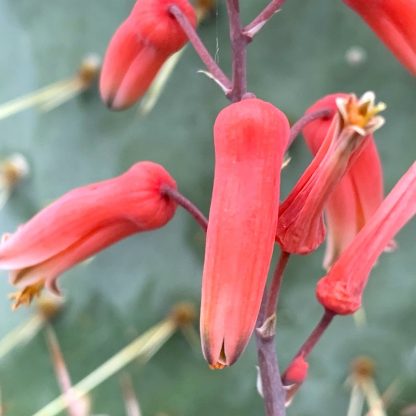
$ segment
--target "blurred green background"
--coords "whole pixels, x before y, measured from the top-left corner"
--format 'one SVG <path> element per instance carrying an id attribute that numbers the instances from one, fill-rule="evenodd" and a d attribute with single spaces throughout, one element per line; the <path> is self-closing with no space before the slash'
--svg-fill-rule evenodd
<path id="1" fill-rule="evenodd" d="M 18 150 L 28 158 L 32 169 L 30 177 L 21 184 L 0 214 L 0 232 L 12 231 L 50 201 L 76 186 L 117 175 L 139 160 L 154 160 L 164 165 L 176 179 L 182 192 L 208 213 L 213 172 L 212 125 L 218 111 L 227 104 L 217 86 L 196 71 L 203 67 L 195 53 L 188 47 L 152 114 L 141 119 L 136 109 L 113 114 L 101 103 L 96 89 L 44 115 L 32 109 L 0 122 L 0 152 L 3 157 Z M 416 157 L 416 81 L 398 63 L 357 16 L 338 0 L 290 0 L 249 47 L 249 89 L 265 100 L 273 102 L 295 121 L 309 105 L 327 93 L 342 91 L 362 93 L 371 89 L 388 105 L 387 124 L 376 136 L 385 170 L 385 190 L 389 190 Z M 146 329 L 163 318 L 176 301 L 189 300 L 199 303 L 204 236 L 187 214 L 179 210 L 173 221 L 162 230 L 132 237 L 98 255 L 90 264 L 76 267 L 59 280 L 67 305 L 53 323 L 74 382 L 79 380 Z M 365 353 L 377 363 L 377 384 L 382 391 L 399 376 L 405 385 L 389 410 L 389 415 L 400 415 L 401 409 L 416 402 L 416 305 L 415 222 L 411 223 L 398 237 L 399 250 L 383 255 L 372 275 L 364 300 L 368 320 L 366 328 L 357 329 L 352 318 L 337 318 L 310 359 L 310 376 L 287 413 L 292 416 L 345 415 L 350 395 L 345 383 L 352 358 Z M 114 30 L 131 10 L 133 0 L 0 0 L 0 103 L 74 74 L 83 56 L 93 51 L 102 55 Z M 200 352 L 193 351 L 181 335 L 176 335 L 145 367 L 135 364 L 128 366 L 144 415 L 195 416 L 202 415 L 246 416 L 263 414 L 263 404 L 256 392 L 255 351 L 252 344 L 234 367 L 217 373 L 209 370 Z M 24 346 L 18 347 L 0 362 L 0 389 L 7 416 L 26 416 L 34 413 L 59 394 L 43 333 Z M 292 259 L 285 279 L 278 318 L 278 352 L 284 367 L 322 313 L 314 295 L 315 282 L 321 275 L 322 249 L 311 256 Z M 201 26 L 200 35 L 227 72 L 230 66 L 226 7 L 220 0 L 216 15 Z M 92 392 L 93 413 L 116 416 L 125 414 L 118 375 Z M 0 286 L 0 335 L 5 335 L 34 312 L 29 308 L 11 312 L 7 294 L 13 290 L 3 271 Z M 283 196 L 287 193 L 311 157 L 300 139 L 291 151 L 292 163 L 283 173 Z M 244 21 L 248 22 L 267 2 L 244 0 L 242 5 Z M 346 62 L 346 53 L 353 45 L 362 47 L 368 57 L 356 66 Z"/>

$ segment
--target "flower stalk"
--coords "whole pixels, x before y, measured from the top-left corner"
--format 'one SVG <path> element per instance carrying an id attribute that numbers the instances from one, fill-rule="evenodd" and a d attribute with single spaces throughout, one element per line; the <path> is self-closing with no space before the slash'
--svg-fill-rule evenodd
<path id="1" fill-rule="evenodd" d="M 272 0 L 259 14 L 253 21 L 244 27 L 243 32 L 244 35 L 248 41 L 252 41 L 254 37 L 273 16 L 278 12 L 279 12 L 282 6 L 285 2 L 285 0 Z"/>
<path id="2" fill-rule="evenodd" d="M 226 96 L 228 96 L 231 92 L 231 82 L 221 69 L 205 46 L 194 28 L 180 8 L 175 5 L 169 7 L 169 11 L 175 18 L 185 33 L 187 37 L 202 61 L 205 65 L 211 78 L 220 86 Z"/>

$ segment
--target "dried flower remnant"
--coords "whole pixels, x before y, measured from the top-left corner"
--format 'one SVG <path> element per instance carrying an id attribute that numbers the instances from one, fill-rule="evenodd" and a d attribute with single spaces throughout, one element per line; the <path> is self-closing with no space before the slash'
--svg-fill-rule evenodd
<path id="1" fill-rule="evenodd" d="M 161 188 L 165 186 L 176 188 L 175 181 L 162 166 L 152 162 L 139 162 L 122 175 L 118 177 L 72 190 L 44 209 L 10 236 L 6 235 L 0 247 L 0 269 L 9 270 L 12 283 L 18 286 L 21 290 L 13 296 L 16 307 L 22 304 L 27 304 L 40 293 L 44 286 L 57 293 L 56 279 L 63 272 L 109 246 L 135 233 L 152 230 L 163 226 L 173 217 L 176 207 L 176 203 L 162 195 Z"/>
<path id="2" fill-rule="evenodd" d="M 289 124 L 285 115 L 271 104 L 255 98 L 251 98 L 231 105 L 222 110 L 216 120 L 214 127 L 215 161 L 215 175 L 207 235 L 202 288 L 201 317 L 201 335 L 204 355 L 212 368 L 220 368 L 233 364 L 244 349 L 254 328 L 259 310 L 270 264 L 274 242 L 274 232 L 278 218 L 278 204 L 280 189 L 280 171 L 289 135 Z"/>
<path id="3" fill-rule="evenodd" d="M 11 116 L 24 110 L 35 107 L 42 111 L 49 111 L 63 104 L 78 95 L 89 89 L 94 83 L 98 76 L 100 70 L 101 62 L 100 58 L 94 54 L 86 56 L 82 62 L 75 76 L 71 78 L 59 81 L 27 95 L 18 98 L 1 105 L 0 106 L 0 120 Z"/>
<path id="4" fill-rule="evenodd" d="M 383 177 L 382 166 L 373 135 L 371 134 L 366 138 L 367 142 L 351 165 L 348 171 L 335 187 L 327 200 L 325 207 L 325 220 L 327 227 L 327 246 L 324 261 L 324 266 L 327 270 L 350 243 L 356 235 L 374 213 L 383 200 Z M 315 120 L 309 124 L 302 130 L 307 144 L 313 154 L 317 154 L 330 128 L 333 118 Z M 336 93 L 324 97 L 319 100 L 307 110 L 306 115 L 327 108 L 337 111 L 336 99 L 347 99 L 349 94 L 341 93 Z"/>
<path id="5" fill-rule="evenodd" d="M 168 10 L 173 4 L 183 12 L 195 28 L 197 19 L 194 9 L 187 0 L 138 0 L 135 5 L 130 15 L 117 30 L 111 40 L 106 53 L 100 80 L 101 97 L 109 108 L 115 110 L 120 110 L 130 107 L 143 96 L 163 65 L 171 55 L 181 49 L 186 43 L 188 39 L 180 26 Z"/>
<path id="6" fill-rule="evenodd" d="M 367 142 L 366 138 L 377 129 L 383 125 L 384 119 L 378 114 L 385 109 L 384 103 L 375 104 L 375 95 L 369 91 L 359 99 L 354 94 L 336 98 L 337 112 L 316 155 L 281 206 L 279 210 L 279 220 L 276 238 L 283 251 L 290 253 L 307 254 L 315 250 L 323 241 L 325 237 L 325 229 L 323 221 L 323 212 L 326 202 L 338 183 L 347 172 Z"/>
<path id="7" fill-rule="evenodd" d="M 345 0 L 343 1 L 361 16 L 396 57 L 413 75 L 416 75 L 416 0 Z"/>
<path id="8" fill-rule="evenodd" d="M 29 165 L 26 159 L 22 154 L 16 153 L 5 159 L 0 162 L 0 209 L 2 209 L 7 202 L 13 190 L 19 183 L 23 179 L 28 176 L 29 172 L 30 172 Z"/>
<path id="9" fill-rule="evenodd" d="M 319 281 L 317 287 L 317 297 L 321 304 L 328 310 L 340 315 L 351 314 L 357 311 L 361 306 L 362 296 L 371 271 L 379 256 L 393 237 L 416 213 L 416 161 L 403 176 L 395 186 L 374 214 L 334 264 L 326 276 Z"/>

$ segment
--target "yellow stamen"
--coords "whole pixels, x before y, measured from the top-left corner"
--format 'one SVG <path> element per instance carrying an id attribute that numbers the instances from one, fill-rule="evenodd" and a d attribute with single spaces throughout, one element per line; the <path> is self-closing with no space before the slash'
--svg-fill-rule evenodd
<path id="1" fill-rule="evenodd" d="M 209 365 L 209 368 L 212 370 L 221 370 L 225 368 L 226 366 L 225 364 L 218 362 L 212 365 Z"/>
<path id="2" fill-rule="evenodd" d="M 343 121 L 344 127 L 352 127 L 361 135 L 367 135 L 373 132 L 384 124 L 384 118 L 378 114 L 386 109 L 386 105 L 382 102 L 375 104 L 375 96 L 373 92 L 366 92 L 359 100 L 353 93 L 347 98 L 338 98 L 336 102 L 338 107 L 339 112 Z"/>
<path id="3" fill-rule="evenodd" d="M 39 297 L 43 288 L 44 288 L 44 283 L 41 281 L 27 286 L 20 291 L 15 293 L 9 294 L 9 298 L 14 302 L 11 309 L 16 310 L 19 306 L 24 305 L 29 306 L 32 301 L 35 297 Z"/>

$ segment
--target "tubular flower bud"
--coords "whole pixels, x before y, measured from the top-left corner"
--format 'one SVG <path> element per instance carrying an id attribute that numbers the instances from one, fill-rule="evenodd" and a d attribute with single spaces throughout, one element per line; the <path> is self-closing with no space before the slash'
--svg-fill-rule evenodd
<path id="1" fill-rule="evenodd" d="M 271 104 L 254 98 L 232 104 L 220 112 L 214 126 L 215 158 L 215 173 L 207 236 L 202 288 L 201 323 L 201 336 L 204 355 L 213 368 L 220 368 L 233 364 L 244 349 L 254 328 L 265 286 L 273 250 L 275 229 L 278 218 L 278 206 L 280 187 L 280 172 L 284 153 L 289 137 L 289 124 L 285 115 Z"/>
<path id="2" fill-rule="evenodd" d="M 309 364 L 308 363 L 303 356 L 298 356 L 300 357 L 295 358 L 286 371 L 284 379 L 285 384 L 302 384 L 306 380 L 308 373 Z"/>
<path id="3" fill-rule="evenodd" d="M 416 75 L 416 0 L 344 0 L 344 2 L 359 14 L 397 58 L 413 75 Z"/>
<path id="4" fill-rule="evenodd" d="M 325 230 L 322 213 L 328 198 L 360 153 L 363 148 L 368 142 L 366 138 L 384 123 L 384 119 L 377 114 L 386 107 L 383 103 L 374 105 L 375 96 L 371 92 L 365 94 L 359 99 L 353 94 L 336 99 L 337 111 L 328 129 L 326 136 L 314 158 L 284 202 L 280 205 L 279 218 L 276 238 L 283 251 L 299 254 L 307 254 L 316 249 L 323 241 L 325 237 Z"/>
<path id="5" fill-rule="evenodd" d="M 132 105 L 143 96 L 165 61 L 175 52 L 182 48 L 187 41 L 186 35 L 169 11 L 169 7 L 173 5 L 178 6 L 195 28 L 196 24 L 196 15 L 194 9 L 187 0 L 138 0 L 131 13 L 114 34 L 106 53 L 100 80 L 100 89 L 102 98 L 109 108 L 116 110 L 122 110 Z"/>
<path id="6" fill-rule="evenodd" d="M 0 246 L 0 268 L 10 271 L 11 282 L 22 290 L 14 296 L 16 307 L 22 304 L 28 304 L 45 286 L 54 292 L 59 293 L 56 283 L 57 277 L 68 269 L 114 243 L 135 233 L 155 229 L 165 225 L 174 215 L 176 204 L 161 194 L 161 187 L 165 186 L 176 187 L 175 181 L 162 166 L 151 162 L 141 162 L 136 164 L 121 176 L 72 190 L 41 211 L 12 235 L 5 235 Z"/>
<path id="7" fill-rule="evenodd" d="M 328 269 L 352 240 L 376 210 L 383 200 L 383 178 L 381 162 L 373 136 L 370 133 L 366 143 L 351 165 L 349 170 L 332 191 L 325 205 L 325 218 L 328 229 L 327 240 L 327 246 L 324 261 L 324 267 Z M 316 155 L 324 140 L 332 122 L 332 118 L 315 120 L 308 124 L 303 131 L 306 142 L 312 153 Z M 327 108 L 336 112 L 336 98 L 346 99 L 349 95 L 342 93 L 337 93 L 322 98 L 307 110 L 306 114 Z"/>
<path id="8" fill-rule="evenodd" d="M 357 311 L 361 306 L 362 295 L 368 280 L 369 275 L 379 256 L 393 237 L 416 213 L 416 164 L 415 162 L 399 181 L 374 214 L 348 247 L 334 264 L 327 275 L 318 282 L 317 289 L 317 296 L 320 303 L 327 309 L 341 315 L 351 314 Z"/>

